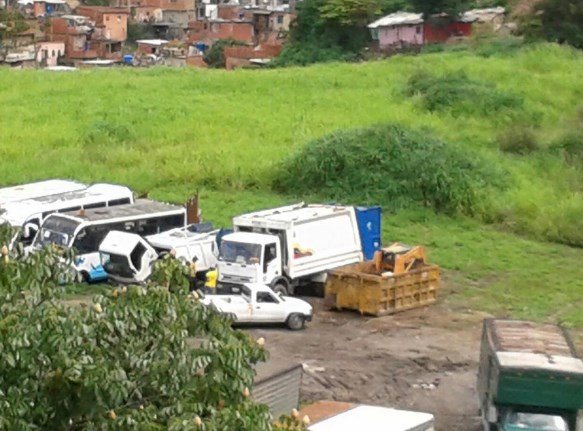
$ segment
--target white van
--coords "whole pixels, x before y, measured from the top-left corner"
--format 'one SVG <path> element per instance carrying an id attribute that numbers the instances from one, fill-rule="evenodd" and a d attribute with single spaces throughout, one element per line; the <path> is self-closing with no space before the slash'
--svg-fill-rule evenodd
<path id="1" fill-rule="evenodd" d="M 99 246 L 110 231 L 118 231 L 134 233 L 141 235 L 151 235 L 186 225 L 186 208 L 145 199 L 138 199 L 133 204 L 119 205 L 107 208 L 88 209 L 80 211 L 49 215 L 43 223 L 35 238 L 29 250 L 39 249 L 50 244 L 54 244 L 62 248 L 75 248 L 78 253 L 74 266 L 81 274 L 86 281 L 101 281 L 108 278 L 107 274 L 102 267 L 99 254 Z"/>
<path id="2" fill-rule="evenodd" d="M 82 190 L 88 187 L 87 185 L 76 181 L 57 179 L 50 179 L 36 182 L 0 188 L 0 214 L 2 211 L 2 207 L 11 202 L 19 201 L 58 194 Z"/>
<path id="3" fill-rule="evenodd" d="M 133 192 L 127 187 L 119 185 L 99 183 L 87 187 L 81 190 L 39 197 L 8 203 L 3 207 L 4 211 L 0 216 L 0 222 L 6 222 L 15 227 L 21 229 L 20 241 L 25 245 L 29 245 L 38 231 L 42 223 L 47 216 L 56 212 L 65 212 L 106 207 L 132 203 L 134 202 Z"/>

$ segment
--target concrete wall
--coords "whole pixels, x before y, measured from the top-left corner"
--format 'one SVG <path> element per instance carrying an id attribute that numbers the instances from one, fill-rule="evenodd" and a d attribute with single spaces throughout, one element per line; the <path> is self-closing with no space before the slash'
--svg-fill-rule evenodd
<path id="1" fill-rule="evenodd" d="M 422 45 L 424 41 L 423 27 L 422 23 L 417 25 L 396 26 L 390 27 L 382 27 L 378 29 L 378 37 L 380 49 L 396 46 L 405 45 Z"/>
<path id="2" fill-rule="evenodd" d="M 37 51 L 36 60 L 39 64 L 45 61 L 45 66 L 50 67 L 57 65 L 57 60 L 59 56 L 64 56 L 65 52 L 65 42 L 43 42 L 37 45 Z"/>

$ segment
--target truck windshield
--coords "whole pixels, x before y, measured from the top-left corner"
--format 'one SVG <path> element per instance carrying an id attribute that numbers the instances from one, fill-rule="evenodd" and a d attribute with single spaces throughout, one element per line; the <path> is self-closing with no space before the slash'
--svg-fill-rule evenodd
<path id="1" fill-rule="evenodd" d="M 261 252 L 261 245 L 257 244 L 236 242 L 234 241 L 223 240 L 220 249 L 219 259 L 226 262 L 244 264 L 254 264 L 259 263 Z"/>
<path id="2" fill-rule="evenodd" d="M 526 428 L 531 430 L 544 431 L 569 431 L 566 421 L 560 416 L 530 413 L 514 412 L 509 415 L 507 420 L 507 424 L 517 428 Z"/>
<path id="3" fill-rule="evenodd" d="M 49 217 L 43 224 L 39 232 L 34 241 L 33 245 L 37 248 L 41 248 L 48 245 L 55 244 L 62 247 L 69 247 L 72 241 L 71 241 L 80 222 L 62 217 Z"/>

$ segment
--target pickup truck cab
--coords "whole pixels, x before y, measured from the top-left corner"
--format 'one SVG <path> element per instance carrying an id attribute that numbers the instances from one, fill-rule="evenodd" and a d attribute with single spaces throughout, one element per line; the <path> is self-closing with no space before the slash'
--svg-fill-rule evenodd
<path id="1" fill-rule="evenodd" d="M 259 324 L 286 324 L 289 329 L 296 330 L 303 329 L 306 321 L 311 321 L 313 316 L 313 309 L 311 305 L 301 299 L 277 295 L 269 286 L 261 284 L 243 284 L 240 295 L 207 295 L 202 300 L 203 304 L 215 308 L 218 312 L 232 315 L 236 323 Z"/>

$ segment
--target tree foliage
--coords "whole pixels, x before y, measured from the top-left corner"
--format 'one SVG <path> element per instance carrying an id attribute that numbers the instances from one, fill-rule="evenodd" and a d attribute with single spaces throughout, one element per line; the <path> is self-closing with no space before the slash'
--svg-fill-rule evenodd
<path id="1" fill-rule="evenodd" d="M 18 11 L 0 9 L 0 42 L 12 38 L 16 35 L 27 30 L 29 27 L 24 18 Z"/>
<path id="2" fill-rule="evenodd" d="M 530 39 L 541 39 L 554 42 L 569 44 L 579 49 L 583 49 L 583 1 L 579 0 L 541 0 L 534 5 L 530 13 L 521 18 L 521 31 Z"/>
<path id="3" fill-rule="evenodd" d="M 323 20 L 328 21 L 336 22 L 344 26 L 365 26 L 376 16 L 382 12 L 381 3 L 377 0 L 329 0 L 319 6 L 320 15 Z"/>
<path id="4" fill-rule="evenodd" d="M 0 293 L 2 297 L 0 308 L 0 429 L 18 430 L 217 430 L 272 430 L 271 420 L 266 406 L 254 404 L 250 396 L 254 376 L 253 365 L 265 359 L 267 354 L 262 345 L 242 332 L 231 329 L 229 320 L 199 303 L 197 296 L 181 286 L 135 286 L 112 290 L 108 295 L 96 295 L 88 306 L 64 305 L 61 295 L 63 284 L 76 279 L 67 262 L 74 257 L 48 248 L 25 257 L 19 249 L 7 255 L 4 247 L 0 267 Z M 10 234 L 2 227 L 0 245 Z M 302 423 L 293 420 L 292 429 L 301 429 Z"/>
<path id="5" fill-rule="evenodd" d="M 468 9 L 472 2 L 471 0 L 409 0 L 412 7 L 416 12 L 423 14 L 426 18 L 433 14 L 437 14 L 444 13 L 452 17 L 458 16 L 462 12 Z"/>
<path id="6" fill-rule="evenodd" d="M 212 68 L 225 68 L 225 63 L 224 50 L 226 47 L 241 46 L 248 46 L 245 42 L 237 40 L 231 39 L 221 39 L 214 43 L 211 48 L 205 56 L 204 61 Z"/>
<path id="7" fill-rule="evenodd" d="M 379 10 L 375 0 L 334 0 L 334 4 L 329 5 L 328 0 L 305 0 L 297 5 L 297 15 L 291 26 L 288 40 L 281 55 L 277 58 L 274 64 L 283 66 L 296 64 L 303 65 L 319 62 L 330 61 L 348 61 L 357 59 L 360 53 L 370 40 L 370 36 L 365 24 L 364 16 Z M 351 17 L 349 13 L 350 10 L 359 12 L 357 16 Z"/>

